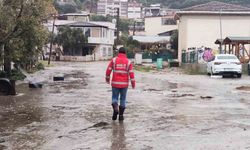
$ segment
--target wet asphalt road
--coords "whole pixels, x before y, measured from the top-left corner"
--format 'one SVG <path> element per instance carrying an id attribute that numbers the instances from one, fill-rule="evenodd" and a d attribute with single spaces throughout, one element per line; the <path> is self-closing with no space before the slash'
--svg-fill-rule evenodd
<path id="1" fill-rule="evenodd" d="M 178 71 L 167 70 L 160 72 L 154 72 L 148 73 L 136 72 L 137 86 L 135 90 L 129 89 L 128 94 L 128 106 L 125 112 L 125 121 L 122 123 L 111 121 L 112 110 L 111 109 L 111 87 L 104 82 L 105 72 L 106 66 L 108 62 L 94 62 L 90 63 L 58 63 L 54 66 L 30 76 L 28 80 L 41 81 L 45 84 L 42 89 L 29 89 L 27 84 L 23 83 L 18 83 L 17 90 L 19 94 L 16 96 L 5 97 L 0 95 L 0 149 L 15 150 L 31 149 L 54 150 L 83 150 L 87 149 L 94 150 L 149 150 L 153 149 L 160 150 L 206 149 L 221 150 L 229 150 L 250 149 L 250 81 L 250 77 L 244 75 L 242 79 L 232 78 L 213 78 L 203 75 L 197 75 L 193 76 L 183 74 Z M 53 76 L 64 73 L 65 77 L 65 82 L 52 82 Z"/>

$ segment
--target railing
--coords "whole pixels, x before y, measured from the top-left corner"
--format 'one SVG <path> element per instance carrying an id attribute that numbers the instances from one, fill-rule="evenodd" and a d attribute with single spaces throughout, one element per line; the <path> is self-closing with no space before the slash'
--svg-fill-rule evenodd
<path id="1" fill-rule="evenodd" d="M 191 52 L 182 51 L 182 63 L 198 63 L 198 52 L 196 51 L 189 51 Z"/>

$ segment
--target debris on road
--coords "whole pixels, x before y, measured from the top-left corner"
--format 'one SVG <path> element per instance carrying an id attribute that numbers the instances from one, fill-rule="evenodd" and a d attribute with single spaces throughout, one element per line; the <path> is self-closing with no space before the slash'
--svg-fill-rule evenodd
<path id="1" fill-rule="evenodd" d="M 246 91 L 250 91 L 250 86 L 241 86 L 236 88 L 238 90 Z"/>
<path id="2" fill-rule="evenodd" d="M 210 96 L 200 96 L 201 99 L 212 99 L 214 97 Z"/>

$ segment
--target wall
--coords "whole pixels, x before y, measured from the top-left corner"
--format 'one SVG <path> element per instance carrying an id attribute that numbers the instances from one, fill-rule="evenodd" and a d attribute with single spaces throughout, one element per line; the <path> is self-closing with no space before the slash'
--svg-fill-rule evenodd
<path id="1" fill-rule="evenodd" d="M 129 5 L 128 10 L 128 18 L 131 19 L 135 19 L 142 18 L 141 15 L 142 17 L 142 12 L 141 7 L 130 7 Z"/>
<path id="2" fill-rule="evenodd" d="M 182 63 L 181 68 L 184 69 L 185 72 L 189 74 L 207 74 L 207 64 L 192 64 L 186 63 L 188 64 L 183 64 Z M 243 64 L 242 67 L 242 73 L 246 75 L 248 74 L 248 64 Z"/>
<path id="3" fill-rule="evenodd" d="M 78 21 L 88 22 L 89 20 L 89 16 L 67 16 L 67 20 Z"/>
<path id="4" fill-rule="evenodd" d="M 146 35 L 156 35 L 160 33 L 173 30 L 177 29 L 177 25 L 162 25 L 162 17 L 146 17 L 145 20 L 145 29 Z"/>
<path id="5" fill-rule="evenodd" d="M 111 45 L 107 45 L 104 44 L 96 46 L 95 50 L 93 51 L 95 51 L 93 55 L 94 55 L 95 60 L 108 60 L 112 58 L 113 56 L 113 46 Z"/>
<path id="6" fill-rule="evenodd" d="M 78 62 L 93 61 L 93 56 L 92 55 L 89 55 L 85 56 L 60 56 L 60 61 L 69 61 Z"/>
<path id="7" fill-rule="evenodd" d="M 199 47 L 203 46 L 218 50 L 218 45 L 214 44 L 215 40 L 221 38 L 220 33 L 220 16 L 218 15 L 184 15 L 186 16 L 181 16 L 178 26 L 179 30 L 179 56 L 178 58 L 180 62 L 181 58 L 181 52 L 182 50 L 186 50 L 191 47 Z M 232 36 L 249 37 L 250 35 L 250 16 L 223 16 L 221 17 L 222 23 L 222 38 L 224 39 L 225 37 Z"/>

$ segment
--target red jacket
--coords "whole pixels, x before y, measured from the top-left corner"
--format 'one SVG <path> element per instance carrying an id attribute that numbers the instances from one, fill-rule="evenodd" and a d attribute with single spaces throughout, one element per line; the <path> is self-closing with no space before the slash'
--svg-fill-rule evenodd
<path id="1" fill-rule="evenodd" d="M 133 69 L 133 65 L 128 59 L 126 56 L 126 54 L 119 53 L 117 57 L 113 58 L 110 62 L 106 71 L 106 81 L 109 82 L 110 80 L 110 75 L 113 70 L 113 75 L 111 85 L 116 88 L 127 88 L 129 85 L 129 78 L 130 78 L 133 89 L 135 86 L 135 79 Z"/>

